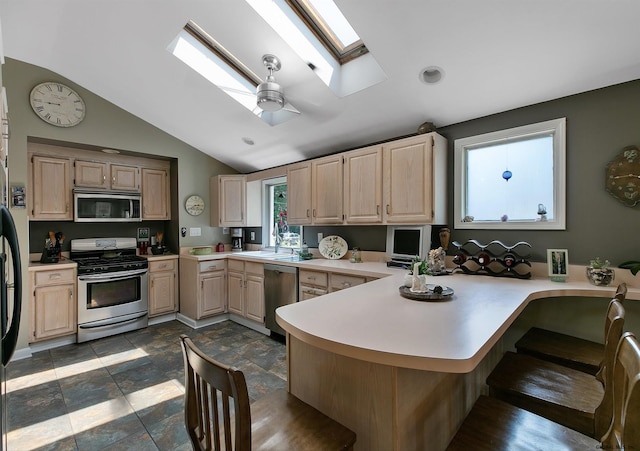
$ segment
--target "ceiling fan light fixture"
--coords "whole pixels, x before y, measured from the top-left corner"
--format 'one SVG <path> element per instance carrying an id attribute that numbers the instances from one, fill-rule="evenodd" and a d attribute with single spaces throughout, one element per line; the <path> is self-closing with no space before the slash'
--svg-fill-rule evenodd
<path id="1" fill-rule="evenodd" d="M 269 71 L 269 74 L 264 82 L 259 84 L 257 88 L 257 105 L 264 111 L 274 112 L 283 108 L 285 103 L 284 91 L 280 84 L 276 82 L 272 72 L 280 70 L 281 64 L 277 57 L 270 54 L 263 55 L 263 63 Z"/>

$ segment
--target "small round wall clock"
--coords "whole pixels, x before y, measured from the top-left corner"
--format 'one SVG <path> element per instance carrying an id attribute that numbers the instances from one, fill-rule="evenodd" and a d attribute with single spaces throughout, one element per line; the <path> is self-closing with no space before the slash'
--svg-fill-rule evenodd
<path id="1" fill-rule="evenodd" d="M 188 197 L 185 203 L 185 208 L 188 214 L 193 216 L 197 216 L 203 213 L 204 209 L 204 200 L 200 196 L 196 195 L 191 195 L 193 196 Z"/>
<path id="2" fill-rule="evenodd" d="M 83 100 L 74 90 L 63 84 L 56 82 L 45 82 L 35 86 L 30 93 L 30 104 L 35 113 L 44 121 L 52 125 L 60 127 L 71 127 L 80 123 L 85 118 L 85 105 Z"/>

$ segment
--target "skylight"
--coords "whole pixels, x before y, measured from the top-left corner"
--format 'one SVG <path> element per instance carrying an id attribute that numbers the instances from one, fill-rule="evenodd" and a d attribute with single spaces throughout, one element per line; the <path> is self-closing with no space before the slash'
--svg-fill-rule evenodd
<path id="1" fill-rule="evenodd" d="M 277 112 L 265 112 L 257 106 L 256 89 L 261 79 L 194 22 L 190 21 L 167 48 L 170 52 L 257 116 L 271 125 L 276 125 L 292 118 L 299 113 L 293 106 L 287 103 L 284 109 Z"/>
<path id="2" fill-rule="evenodd" d="M 332 0 L 245 0 L 249 5 L 264 19 L 331 90 L 337 97 L 344 97 L 387 79 L 385 74 Z"/>
<path id="3" fill-rule="evenodd" d="M 316 32 L 317 36 L 324 45 L 331 51 L 341 64 L 368 52 L 364 44 L 357 33 L 332 0 L 286 0 L 292 9 L 296 11 L 309 28 Z"/>

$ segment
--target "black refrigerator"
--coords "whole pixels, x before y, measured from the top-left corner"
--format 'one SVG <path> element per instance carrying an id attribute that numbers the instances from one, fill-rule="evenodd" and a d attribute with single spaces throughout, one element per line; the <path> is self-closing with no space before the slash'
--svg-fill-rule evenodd
<path id="1" fill-rule="evenodd" d="M 17 343 L 21 312 L 22 286 L 20 254 L 15 224 L 8 208 L 0 204 L 0 243 L 1 289 L 0 294 L 1 298 L 0 307 L 1 319 L 0 373 L 1 393 L 1 435 L 0 450 L 7 450 L 7 412 L 6 379 L 6 368 L 15 350 Z"/>

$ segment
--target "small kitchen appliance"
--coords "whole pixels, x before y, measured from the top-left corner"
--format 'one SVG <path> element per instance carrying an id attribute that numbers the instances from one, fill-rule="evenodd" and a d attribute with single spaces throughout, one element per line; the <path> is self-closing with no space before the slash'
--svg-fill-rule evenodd
<path id="1" fill-rule="evenodd" d="M 232 238 L 231 242 L 232 246 L 232 252 L 236 252 L 244 250 L 243 249 L 243 230 L 240 228 L 233 228 L 232 231 Z"/>
<path id="2" fill-rule="evenodd" d="M 82 342 L 147 327 L 148 323 L 148 263 L 146 258 L 136 255 L 136 238 L 95 238 L 71 240 L 71 259 L 77 263 L 78 309 L 78 328 L 77 341 Z"/>

